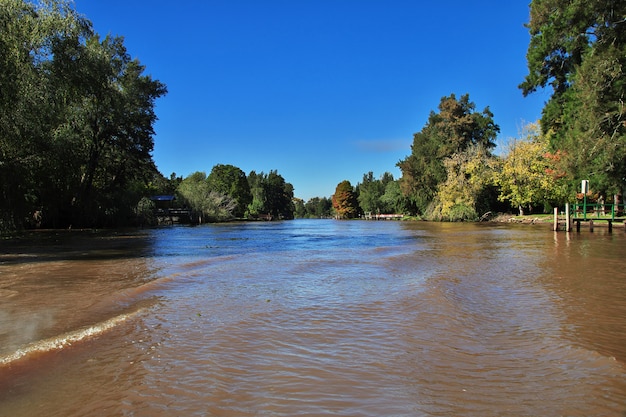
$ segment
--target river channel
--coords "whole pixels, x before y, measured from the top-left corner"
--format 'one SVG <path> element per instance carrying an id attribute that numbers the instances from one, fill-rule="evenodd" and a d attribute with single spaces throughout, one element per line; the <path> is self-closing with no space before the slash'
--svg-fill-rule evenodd
<path id="1" fill-rule="evenodd" d="M 387 221 L 296 220 L 287 222 L 238 223 L 111 232 L 41 232 L 0 242 L 0 416 L 560 416 L 626 416 L 626 235 L 620 226 L 610 234 L 603 228 L 578 233 L 552 232 L 547 225 L 448 224 Z"/>

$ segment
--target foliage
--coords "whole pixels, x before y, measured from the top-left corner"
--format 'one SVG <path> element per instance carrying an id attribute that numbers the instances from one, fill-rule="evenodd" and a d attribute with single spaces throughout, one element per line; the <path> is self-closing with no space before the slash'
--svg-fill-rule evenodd
<path id="1" fill-rule="evenodd" d="M 378 213 L 382 213 L 386 214 L 395 212 L 396 205 L 395 202 L 390 200 L 391 194 L 387 195 L 387 200 L 383 199 L 388 185 L 394 181 L 393 175 L 389 172 L 385 172 L 380 179 L 375 179 L 371 171 L 363 176 L 363 182 L 356 186 L 357 199 L 359 203 L 361 210 L 365 212 Z"/>
<path id="2" fill-rule="evenodd" d="M 306 218 L 307 214 L 305 204 L 303 200 L 299 198 L 294 198 L 294 217 L 297 218 Z"/>
<path id="3" fill-rule="evenodd" d="M 236 202 L 237 206 L 233 212 L 234 217 L 243 217 L 247 207 L 252 201 L 252 196 L 246 174 L 239 168 L 232 165 L 226 165 L 218 164 L 213 167 L 207 179 L 210 189 L 216 193 L 229 196 Z"/>
<path id="4" fill-rule="evenodd" d="M 338 218 L 344 219 L 348 219 L 356 217 L 358 213 L 358 202 L 353 188 L 351 184 L 348 180 L 344 180 L 337 185 L 335 192 L 332 197 L 332 204 Z"/>
<path id="5" fill-rule="evenodd" d="M 521 86 L 525 95 L 547 86 L 552 87 L 552 95 L 544 108 L 541 123 L 543 131 L 549 141 L 551 152 L 561 151 L 562 167 L 569 182 L 569 193 L 573 192 L 581 179 L 589 179 L 602 194 L 621 193 L 626 185 L 626 111 L 624 105 L 626 93 L 626 2 L 595 0 L 587 1 L 543 0 L 532 0 L 529 27 L 531 37 L 527 57 L 529 72 Z"/>
<path id="6" fill-rule="evenodd" d="M 493 122 L 493 115 L 487 106 L 482 112 L 475 111 L 475 104 L 469 100 L 469 94 L 464 94 L 459 100 L 452 94 L 448 97 L 443 97 L 439 105 L 439 113 L 431 112 L 428 121 L 421 131 L 414 135 L 411 155 L 396 164 L 402 170 L 402 176 L 400 184 L 403 193 L 418 212 L 423 213 L 435 197 L 438 185 L 446 180 L 447 173 L 443 161 L 455 154 L 463 152 L 472 146 L 480 146 L 488 152 L 495 147 L 494 141 L 500 128 Z"/>
<path id="7" fill-rule="evenodd" d="M 149 226 L 157 224 L 157 220 L 155 212 L 156 206 L 154 202 L 146 197 L 142 197 L 138 203 L 136 209 L 136 213 L 138 220 L 139 226 Z"/>
<path id="8" fill-rule="evenodd" d="M 192 211 L 198 219 L 199 223 L 215 221 L 223 221 L 233 219 L 233 212 L 236 206 L 235 200 L 231 197 L 212 190 L 204 172 L 194 172 L 182 181 L 178 189 L 178 193 L 184 202 Z"/>
<path id="9" fill-rule="evenodd" d="M 91 23 L 77 14 L 69 0 L 48 0 L 37 3 L 20 0 L 2 0 L 0 16 L 0 197 L 3 202 L 0 212 L 0 223 L 15 229 L 27 225 L 34 213 L 42 213 L 44 227 L 79 226 L 105 226 L 132 221 L 137 204 L 157 172 L 150 154 L 153 148 L 154 101 L 167 92 L 164 85 L 143 74 L 145 68 L 136 60 L 132 60 L 124 47 L 122 38 L 107 37 L 102 40 L 93 32 Z"/>
<path id="10" fill-rule="evenodd" d="M 326 197 L 315 197 L 308 200 L 305 204 L 306 213 L 306 217 L 311 218 L 327 218 L 331 217 L 332 205 L 332 200 Z"/>
<path id="11" fill-rule="evenodd" d="M 541 134 L 539 124 L 528 124 L 524 129 L 521 138 L 511 141 L 508 146 L 508 151 L 501 161 L 498 173 L 495 177 L 495 181 L 500 188 L 500 200 L 509 202 L 520 210 L 519 211 L 522 216 L 524 207 L 531 209 L 533 205 L 548 205 L 552 203 L 562 203 L 566 199 L 567 193 L 563 180 L 564 174 L 559 170 L 558 165 L 561 153 L 554 154 L 550 153 L 547 141 Z"/>
<path id="12" fill-rule="evenodd" d="M 408 204 L 405 196 L 404 196 L 400 187 L 400 182 L 396 180 L 387 183 L 384 193 L 380 198 L 381 203 L 385 209 L 384 210 L 385 213 L 406 213 Z"/>
<path id="13" fill-rule="evenodd" d="M 293 200 L 294 194 L 293 186 L 285 181 L 283 177 L 274 170 L 271 170 L 269 174 L 259 173 L 251 171 L 248 176 L 248 181 L 250 190 L 252 197 L 252 202 L 247 206 L 246 217 L 255 218 L 264 215 L 268 215 L 275 219 L 293 219 L 295 208 Z"/>
<path id="14" fill-rule="evenodd" d="M 265 179 L 263 186 L 264 196 L 265 194 L 265 208 L 269 214 L 278 219 L 293 219 L 294 215 L 294 206 L 293 201 L 294 193 L 293 186 L 289 183 L 287 183 L 283 177 L 274 170 L 271 170 Z"/>
<path id="15" fill-rule="evenodd" d="M 488 211 L 481 204 L 480 197 L 491 184 L 494 168 L 494 158 L 482 145 L 473 145 L 463 151 L 457 152 L 443 161 L 446 172 L 446 180 L 440 183 L 437 188 L 437 193 L 427 213 L 429 219 L 441 221 L 475 221 L 478 217 L 477 210 Z"/>

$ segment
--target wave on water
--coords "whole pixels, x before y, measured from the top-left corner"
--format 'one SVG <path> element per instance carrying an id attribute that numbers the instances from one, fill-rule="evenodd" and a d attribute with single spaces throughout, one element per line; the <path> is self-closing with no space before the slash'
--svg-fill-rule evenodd
<path id="1" fill-rule="evenodd" d="M 4 366 L 9 365 L 25 357 L 39 353 L 44 353 L 62 349 L 75 343 L 83 341 L 89 338 L 98 336 L 135 317 L 141 313 L 144 309 L 140 309 L 129 313 L 122 314 L 107 320 L 91 326 L 46 339 L 33 342 L 9 354 L 0 357 L 0 366 Z"/>

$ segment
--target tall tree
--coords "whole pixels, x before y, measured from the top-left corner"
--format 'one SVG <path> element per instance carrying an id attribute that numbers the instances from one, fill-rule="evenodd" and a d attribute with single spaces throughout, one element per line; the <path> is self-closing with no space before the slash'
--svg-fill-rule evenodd
<path id="1" fill-rule="evenodd" d="M 332 197 L 332 204 L 338 217 L 342 219 L 348 219 L 356 217 L 358 213 L 358 202 L 352 185 L 348 180 L 344 180 L 337 185 L 335 192 Z"/>
<path id="2" fill-rule="evenodd" d="M 252 201 L 252 195 L 246 174 L 239 168 L 232 165 L 217 164 L 213 168 L 207 179 L 210 189 L 217 192 L 228 196 L 235 200 L 237 205 L 233 213 L 234 217 L 243 217 L 248 206 Z"/>
<path id="3" fill-rule="evenodd" d="M 76 189 L 72 204 L 76 217 L 84 219 L 86 214 L 95 210 L 101 205 L 109 206 L 127 186 L 131 180 L 148 172 L 153 164 L 151 153 L 153 149 L 153 125 L 156 120 L 154 101 L 166 92 L 165 85 L 143 74 L 145 68 L 129 56 L 120 37 L 113 38 L 108 36 L 101 42 L 98 36 L 92 36 L 79 50 L 77 67 L 66 65 L 67 72 L 61 75 L 80 77 L 72 87 L 72 105 L 68 109 L 66 122 L 58 130 L 78 144 L 79 150 L 75 155 L 79 165 Z"/>
<path id="4" fill-rule="evenodd" d="M 220 193 L 212 189 L 209 183 L 205 172 L 194 172 L 182 181 L 177 190 L 179 194 L 198 219 L 200 223 L 208 221 L 225 221 L 233 218 L 233 212 L 236 206 L 236 201 L 231 197 L 225 194 Z"/>
<path id="5" fill-rule="evenodd" d="M 363 175 L 362 183 L 357 184 L 358 193 L 358 201 L 361 208 L 364 212 L 381 213 L 381 204 L 380 199 L 384 192 L 384 187 L 382 183 L 374 177 L 373 172 L 371 171 Z"/>
<path id="6" fill-rule="evenodd" d="M 294 191 L 292 184 L 286 182 L 284 178 L 273 169 L 269 174 L 259 173 L 251 171 L 248 176 L 248 181 L 252 197 L 252 202 L 248 205 L 247 216 L 254 218 L 260 215 L 269 215 L 275 219 L 294 219 L 295 206 L 293 201 Z"/>
<path id="7" fill-rule="evenodd" d="M 554 0 L 533 0 L 530 5 L 530 21 L 527 26 L 531 35 L 527 56 L 528 74 L 520 87 L 525 95 L 548 86 L 552 88 L 551 97 L 543 109 L 541 125 L 553 151 L 560 150 L 565 151 L 563 160 L 572 192 L 580 179 L 590 179 L 593 185 L 601 192 L 621 193 L 626 185 L 626 109 L 624 105 L 626 94 L 626 3 L 622 1 L 602 0 L 578 1 Z"/>
<path id="8" fill-rule="evenodd" d="M 109 225 L 113 221 L 131 216 L 142 193 L 157 171 L 150 154 L 153 148 L 154 101 L 166 92 L 164 85 L 143 74 L 145 68 L 127 54 L 122 38 L 107 37 L 103 41 L 93 32 L 91 23 L 77 14 L 69 0 L 47 0 L 36 2 L 21 0 L 2 0 L 0 10 L 0 197 L 4 203 L 0 210 L 0 223 L 20 228 L 35 211 L 43 212 L 45 225 L 55 227 L 71 225 Z"/>
<path id="9" fill-rule="evenodd" d="M 438 185 L 446 179 L 446 171 L 443 160 L 457 153 L 463 152 L 472 146 L 479 146 L 489 152 L 495 147 L 495 140 L 500 128 L 494 123 L 493 115 L 487 106 L 482 112 L 475 111 L 475 104 L 470 101 L 468 93 L 457 100 L 456 95 L 452 94 L 442 98 L 438 107 L 439 113 L 431 112 L 426 124 L 420 132 L 414 134 L 411 155 L 396 164 L 402 170 L 402 177 L 400 181 L 401 188 L 405 196 L 411 201 L 418 212 L 423 214 L 436 195 Z"/>
<path id="10" fill-rule="evenodd" d="M 252 199 L 252 200 L 248 205 L 245 215 L 247 217 L 255 218 L 260 215 L 267 214 L 265 207 L 265 200 L 263 182 L 266 175 L 262 172 L 258 173 L 253 170 L 248 174 L 247 178 Z"/>
<path id="11" fill-rule="evenodd" d="M 286 182 L 284 178 L 275 170 L 271 170 L 265 179 L 263 188 L 265 197 L 266 210 L 275 218 L 282 219 L 293 219 L 295 209 L 293 201 L 294 191 L 292 184 Z"/>
<path id="12" fill-rule="evenodd" d="M 34 212 L 42 210 L 41 192 L 54 186 L 55 170 L 49 168 L 64 169 L 56 160 L 57 149 L 50 133 L 57 119 L 58 112 L 53 97 L 55 90 L 49 65 L 55 47 L 68 39 L 79 40 L 92 33 L 90 23 L 76 14 L 67 1 L 47 1 L 36 4 L 20 0 L 3 0 L 0 5 L 0 201 L 0 229 L 23 227 Z"/>

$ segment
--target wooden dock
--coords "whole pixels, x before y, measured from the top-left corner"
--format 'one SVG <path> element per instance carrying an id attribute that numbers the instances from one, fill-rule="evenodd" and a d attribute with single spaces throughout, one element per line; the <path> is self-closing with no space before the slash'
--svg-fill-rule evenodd
<path id="1" fill-rule="evenodd" d="M 194 221 L 191 210 L 186 209 L 174 208 L 169 209 L 158 209 L 156 212 L 157 221 L 159 225 L 178 224 L 187 224 L 194 223 Z"/>
<path id="2" fill-rule="evenodd" d="M 608 232 L 612 233 L 614 223 L 622 223 L 626 232 L 626 211 L 624 205 L 604 204 L 575 204 L 571 206 L 566 202 L 565 211 L 559 216 L 558 208 L 554 208 L 554 214 L 553 231 L 565 230 L 567 232 L 571 232 L 575 224 L 576 232 L 580 232 L 582 223 L 587 224 L 590 232 L 594 232 L 594 227 L 596 223 L 606 223 L 608 226 Z"/>
<path id="3" fill-rule="evenodd" d="M 366 212 L 363 217 L 366 220 L 402 220 L 403 217 L 404 219 L 404 214 L 375 214 L 370 212 Z"/>

